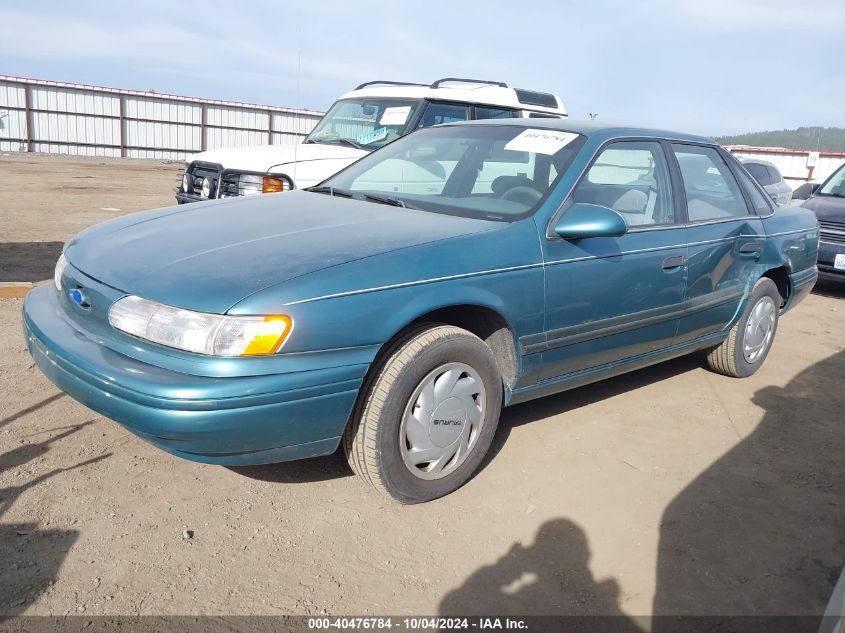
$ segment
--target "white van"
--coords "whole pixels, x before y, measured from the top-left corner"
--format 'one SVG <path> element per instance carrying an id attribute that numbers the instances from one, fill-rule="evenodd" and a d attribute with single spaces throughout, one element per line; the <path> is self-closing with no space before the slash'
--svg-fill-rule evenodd
<path id="1" fill-rule="evenodd" d="M 566 112 L 561 98 L 549 93 L 510 88 L 505 83 L 445 77 L 429 85 L 388 81 L 367 82 L 340 97 L 301 144 L 218 149 L 198 153 L 191 157 L 176 189 L 176 198 L 179 204 L 201 200 L 284 191 L 318 184 L 368 153 L 418 128 L 449 122 L 477 119 L 543 117 L 566 117 Z"/>

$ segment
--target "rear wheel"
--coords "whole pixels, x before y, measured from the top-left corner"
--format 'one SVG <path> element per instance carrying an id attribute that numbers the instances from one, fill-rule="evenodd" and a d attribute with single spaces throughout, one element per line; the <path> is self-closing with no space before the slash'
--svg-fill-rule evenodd
<path id="1" fill-rule="evenodd" d="M 485 343 L 468 331 L 452 326 L 428 324 L 408 332 L 389 348 L 382 362 L 362 389 L 353 419 L 344 436 L 344 449 L 351 468 L 378 490 L 404 503 L 424 502 L 452 492 L 471 478 L 488 450 L 496 430 L 502 402 L 502 382 L 492 354 Z"/>
<path id="2" fill-rule="evenodd" d="M 747 377 L 756 372 L 763 363 L 769 352 L 777 329 L 779 310 L 782 300 L 776 285 L 771 279 L 765 277 L 758 280 L 753 289 L 745 309 L 739 320 L 731 330 L 727 339 L 709 352 L 707 358 L 708 364 L 713 371 L 732 377 Z"/>

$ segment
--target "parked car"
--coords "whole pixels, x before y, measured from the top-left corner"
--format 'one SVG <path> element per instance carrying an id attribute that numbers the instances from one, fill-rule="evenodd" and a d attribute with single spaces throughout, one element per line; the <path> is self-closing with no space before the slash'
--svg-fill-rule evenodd
<path id="1" fill-rule="evenodd" d="M 566 112 L 561 98 L 548 93 L 510 88 L 506 83 L 467 79 L 445 78 L 428 85 L 390 81 L 369 81 L 340 97 L 300 145 L 274 145 L 211 150 L 192 155 L 176 187 L 176 202 L 183 203 L 218 198 L 280 192 L 315 185 L 367 154 L 416 129 L 442 123 L 476 119 L 566 117 Z"/>
<path id="2" fill-rule="evenodd" d="M 820 241 L 818 259 L 819 274 L 823 279 L 845 283 L 845 163 L 815 190 L 812 196 L 803 203 L 802 207 L 816 213 L 820 226 Z"/>
<path id="3" fill-rule="evenodd" d="M 709 139 L 684 134 L 547 119 L 513 119 L 445 125 L 417 131 L 361 159 L 320 186 L 283 195 L 214 201 L 123 216 L 84 231 L 69 242 L 55 269 L 55 283 L 31 290 L 24 303 L 25 342 L 41 370 L 69 395 L 172 454 L 205 463 L 235 465 L 275 462 L 333 453 L 341 444 L 353 470 L 379 490 L 405 503 L 427 501 L 455 490 L 473 475 L 490 447 L 502 407 L 572 388 L 703 349 L 713 371 L 738 378 L 758 371 L 773 344 L 779 317 L 803 299 L 817 280 L 818 223 L 812 213 L 798 207 L 776 207 L 731 155 Z"/>
<path id="4" fill-rule="evenodd" d="M 791 187 L 786 183 L 781 173 L 773 163 L 760 159 L 752 158 L 739 159 L 749 172 L 765 190 L 778 205 L 788 205 L 792 199 L 793 191 Z"/>

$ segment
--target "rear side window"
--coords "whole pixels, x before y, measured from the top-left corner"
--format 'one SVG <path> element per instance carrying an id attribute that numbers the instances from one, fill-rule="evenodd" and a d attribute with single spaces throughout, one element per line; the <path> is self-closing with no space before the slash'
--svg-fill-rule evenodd
<path id="1" fill-rule="evenodd" d="M 422 128 L 440 124 L 469 120 L 469 106 L 467 105 L 438 102 L 429 102 L 419 123 L 418 128 Z"/>
<path id="2" fill-rule="evenodd" d="M 748 175 L 738 168 L 736 171 L 741 185 L 747 193 L 752 207 L 755 213 L 759 215 L 769 215 L 772 211 L 771 207 L 767 199 L 769 197 L 763 194 Z"/>
<path id="3" fill-rule="evenodd" d="M 475 119 L 489 119 L 512 118 L 517 117 L 517 112 L 511 109 L 485 106 L 475 106 Z"/>
<path id="4" fill-rule="evenodd" d="M 775 167 L 771 166 L 767 166 L 767 170 L 769 174 L 772 184 L 780 183 L 783 179 L 781 174 Z"/>
<path id="5" fill-rule="evenodd" d="M 680 168 L 687 201 L 688 214 L 690 222 L 724 219 L 747 216 L 749 212 L 737 182 L 723 159 L 715 148 L 680 144 L 671 144 Z"/>

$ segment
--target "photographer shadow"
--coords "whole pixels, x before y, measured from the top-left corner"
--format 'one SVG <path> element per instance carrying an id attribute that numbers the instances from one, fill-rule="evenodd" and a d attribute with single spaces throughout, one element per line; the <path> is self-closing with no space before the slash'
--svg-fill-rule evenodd
<path id="1" fill-rule="evenodd" d="M 624 614 L 619 607 L 620 588 L 614 579 L 596 581 L 588 567 L 590 552 L 586 536 L 581 528 L 570 520 L 559 518 L 546 522 L 539 528 L 533 545 L 525 546 L 517 542 L 494 564 L 478 569 L 458 588 L 447 594 L 440 603 L 439 611 L 442 616 L 456 615 L 535 616 L 602 616 L 602 629 L 622 633 L 641 633 L 642 629 L 635 621 Z"/>

